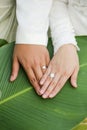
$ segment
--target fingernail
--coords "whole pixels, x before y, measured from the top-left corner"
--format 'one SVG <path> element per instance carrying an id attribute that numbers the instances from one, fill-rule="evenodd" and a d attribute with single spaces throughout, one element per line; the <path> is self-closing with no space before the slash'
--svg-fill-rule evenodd
<path id="1" fill-rule="evenodd" d="M 47 98 L 47 95 L 45 94 L 41 97 L 46 98 Z"/>
<path id="2" fill-rule="evenodd" d="M 11 81 L 15 80 L 14 79 L 14 75 L 11 75 L 10 80 Z"/>
<path id="3" fill-rule="evenodd" d="M 74 82 L 74 87 L 77 88 L 77 84 L 78 83 Z"/>
<path id="4" fill-rule="evenodd" d="M 43 85 L 43 81 L 40 81 L 40 85 Z"/>
<path id="5" fill-rule="evenodd" d="M 52 98 L 53 96 L 53 94 L 51 94 L 50 93 L 49 98 Z"/>
<path id="6" fill-rule="evenodd" d="M 40 90 L 40 94 L 43 94 L 45 92 L 42 90 Z"/>

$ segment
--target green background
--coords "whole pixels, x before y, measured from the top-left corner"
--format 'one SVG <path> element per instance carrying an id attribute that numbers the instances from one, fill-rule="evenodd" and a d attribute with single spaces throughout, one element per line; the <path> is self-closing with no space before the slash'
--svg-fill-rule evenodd
<path id="1" fill-rule="evenodd" d="M 25 73 L 21 67 L 18 77 L 16 81 L 12 83 L 9 82 L 10 72 L 11 74 L 12 54 L 14 46 L 14 43 L 12 43 L 5 45 L 1 47 L 0 48 L 0 90 L 2 94 L 0 98 L 0 130 L 54 130 L 70 130 L 78 124 L 85 118 L 87 117 L 87 37 L 83 36 L 84 37 L 77 37 L 78 44 L 81 50 L 78 53 L 80 61 L 80 69 L 78 79 L 78 88 L 76 89 L 73 88 L 68 81 L 62 90 L 55 98 L 51 99 L 47 99 L 45 100 L 36 94 L 32 86 L 29 82 Z M 52 57 L 53 53 L 52 41 L 49 39 L 48 49 L 49 49 L 51 57 Z M 82 130 L 86 130 L 87 128 L 83 128 L 85 129 L 80 129 Z"/>

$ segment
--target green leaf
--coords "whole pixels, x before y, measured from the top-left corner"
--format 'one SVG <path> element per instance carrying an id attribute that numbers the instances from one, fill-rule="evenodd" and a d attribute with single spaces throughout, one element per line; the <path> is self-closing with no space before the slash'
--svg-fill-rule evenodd
<path id="1" fill-rule="evenodd" d="M 0 39 L 0 47 L 8 43 L 6 40 L 2 39 Z"/>
<path id="2" fill-rule="evenodd" d="M 32 86 L 29 82 L 25 73 L 21 67 L 18 77 L 16 81 L 12 83 L 9 82 L 10 72 L 11 74 L 12 54 L 14 46 L 14 43 L 9 44 L 4 46 L 0 48 L 0 130 L 69 130 L 75 127 L 80 122 L 87 117 L 87 77 L 87 42 L 87 37 L 77 37 L 77 40 L 82 51 L 78 52 L 80 59 L 80 70 L 78 78 L 78 87 L 79 88 L 75 89 L 71 86 L 69 82 L 68 81 L 62 90 L 55 98 L 51 99 L 47 99 L 45 100 L 36 94 Z M 50 39 L 48 47 L 50 51 L 52 57 L 52 46 L 50 46 L 51 41 Z"/>
<path id="3" fill-rule="evenodd" d="M 71 130 L 87 130 L 87 118 L 84 120 L 78 125 L 74 128 Z"/>

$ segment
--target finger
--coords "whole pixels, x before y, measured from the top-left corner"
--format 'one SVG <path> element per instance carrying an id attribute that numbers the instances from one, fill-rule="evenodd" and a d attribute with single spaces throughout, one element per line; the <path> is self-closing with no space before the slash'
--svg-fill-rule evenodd
<path id="1" fill-rule="evenodd" d="M 50 93 L 49 97 L 52 98 L 55 96 L 56 96 L 57 92 L 58 94 L 66 82 L 68 78 L 69 77 L 63 76 L 62 76 L 56 86 L 52 92 L 53 93 Z"/>
<path id="2" fill-rule="evenodd" d="M 34 73 L 31 67 L 28 67 L 30 68 L 26 70 L 25 66 L 24 68 L 25 70 L 28 77 L 28 78 L 33 86 L 37 94 L 39 95 L 40 86 L 39 85 L 36 78 Z"/>
<path id="3" fill-rule="evenodd" d="M 35 66 L 32 68 L 36 77 L 36 78 L 39 84 L 41 78 L 42 78 L 43 73 L 41 69 L 41 66 L 39 65 L 37 66 L 35 68 Z"/>
<path id="4" fill-rule="evenodd" d="M 50 64 L 46 71 L 41 80 L 40 81 L 40 85 L 43 85 L 45 81 L 47 78 L 48 77 L 49 77 L 50 72 L 51 74 L 51 67 Z"/>
<path id="5" fill-rule="evenodd" d="M 45 65 L 41 65 L 42 72 L 44 75 L 47 69 L 47 66 Z"/>
<path id="6" fill-rule="evenodd" d="M 48 75 L 47 79 L 41 89 L 40 92 L 41 95 L 45 92 L 52 80 L 53 79 L 49 76 Z M 45 98 L 45 97 L 44 96 L 44 98 Z"/>
<path id="7" fill-rule="evenodd" d="M 42 97 L 44 98 L 48 98 L 50 94 L 56 86 L 60 78 L 60 75 L 58 74 L 56 74 L 54 79 L 52 81 L 47 89 L 44 93 Z"/>
<path id="8" fill-rule="evenodd" d="M 10 78 L 10 80 L 11 82 L 15 80 L 17 77 L 19 69 L 19 63 L 17 59 L 18 58 L 14 58 L 12 68 L 12 72 Z"/>
<path id="9" fill-rule="evenodd" d="M 72 86 L 76 88 L 77 86 L 77 78 L 79 69 L 75 69 L 75 70 L 71 77 L 71 82 Z"/>
<path id="10" fill-rule="evenodd" d="M 47 57 L 46 55 L 46 65 L 48 66 L 50 62 L 50 58 L 49 53 Z"/>
<path id="11" fill-rule="evenodd" d="M 43 65 L 41 62 L 41 66 L 43 74 L 45 74 L 46 71 L 49 65 L 50 60 L 49 53 L 48 53 L 45 58 L 45 61 Z M 43 61 L 44 61 L 44 60 L 43 59 Z"/>

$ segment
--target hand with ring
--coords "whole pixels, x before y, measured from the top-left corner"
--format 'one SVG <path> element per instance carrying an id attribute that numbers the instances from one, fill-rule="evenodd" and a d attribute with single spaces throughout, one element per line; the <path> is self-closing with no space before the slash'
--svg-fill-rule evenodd
<path id="1" fill-rule="evenodd" d="M 58 49 L 58 50 L 50 62 L 50 63 L 47 69 L 40 82 L 40 83 L 42 86 L 42 88 L 40 90 L 40 94 L 41 94 L 43 98 L 52 98 L 56 96 L 60 91 L 61 90 L 68 79 L 71 78 L 71 83 L 74 88 L 78 87 L 77 86 L 77 77 L 79 69 L 79 62 L 76 48 L 75 46 L 71 44 L 66 44 L 68 45 L 64 45 Z"/>
<path id="2" fill-rule="evenodd" d="M 17 78 L 20 64 L 21 64 L 24 69 L 26 73 L 28 78 L 33 86 L 37 93 L 38 95 L 41 87 L 39 83 L 39 82 L 46 70 L 46 65 L 47 67 L 50 61 L 50 59 L 48 51 L 46 47 L 41 45 L 37 45 L 23 44 L 16 44 L 14 49 L 13 58 L 12 75 L 11 73 L 10 81 L 14 81 Z"/>

